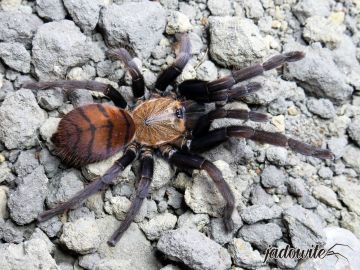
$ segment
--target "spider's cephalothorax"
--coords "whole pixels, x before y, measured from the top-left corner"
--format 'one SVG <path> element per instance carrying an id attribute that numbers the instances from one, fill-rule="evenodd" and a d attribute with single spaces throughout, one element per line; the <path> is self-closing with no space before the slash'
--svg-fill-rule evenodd
<path id="1" fill-rule="evenodd" d="M 139 156 L 140 160 L 140 178 L 137 190 L 129 211 L 119 228 L 107 243 L 114 246 L 132 222 L 148 193 L 153 174 L 153 153 L 155 149 L 173 165 L 184 168 L 205 170 L 213 180 L 226 202 L 223 217 L 226 231 L 230 231 L 234 228 L 231 216 L 235 206 L 235 198 L 228 185 L 224 180 L 221 172 L 214 164 L 193 152 L 203 152 L 222 143 L 232 137 L 238 137 L 289 148 L 302 154 L 320 158 L 332 158 L 333 154 L 327 150 L 318 148 L 287 137 L 282 134 L 263 131 L 244 126 L 231 126 L 210 130 L 211 121 L 221 118 L 241 119 L 261 122 L 269 120 L 267 114 L 243 110 L 226 110 L 220 104 L 235 101 L 260 89 L 259 83 L 250 83 L 238 86 L 236 84 L 262 74 L 266 71 L 280 66 L 287 62 L 298 61 L 304 57 L 303 52 L 290 52 L 274 56 L 267 61 L 247 68 L 232 71 L 231 75 L 209 82 L 197 80 L 184 81 L 176 89 L 176 93 L 164 91 L 180 74 L 190 58 L 190 43 L 187 35 L 182 35 L 180 43 L 180 51 L 173 65 L 167 68 L 157 79 L 155 89 L 147 100 L 144 96 L 144 79 L 130 55 L 125 49 L 111 50 L 108 56 L 124 62 L 132 78 L 132 87 L 136 103 L 131 110 L 122 95 L 110 85 L 94 81 L 63 81 L 27 83 L 24 87 L 32 89 L 45 89 L 59 87 L 67 90 L 84 89 L 101 92 L 113 101 L 115 106 L 104 104 L 92 104 L 76 108 L 63 117 L 52 139 L 56 153 L 64 162 L 77 167 L 105 159 L 123 149 L 125 153 L 103 175 L 90 184 L 68 201 L 39 215 L 38 220 L 41 222 L 77 205 L 81 201 L 112 182 L 113 178 L 123 170 Z M 215 110 L 206 113 L 202 109 L 201 104 L 218 102 Z"/>

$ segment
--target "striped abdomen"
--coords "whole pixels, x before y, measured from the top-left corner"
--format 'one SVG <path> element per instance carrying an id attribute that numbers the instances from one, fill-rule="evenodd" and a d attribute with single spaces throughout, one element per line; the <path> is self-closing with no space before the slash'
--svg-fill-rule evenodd
<path id="1" fill-rule="evenodd" d="M 51 139 L 55 146 L 56 154 L 65 162 L 73 166 L 80 166 L 105 159 L 109 157 L 120 150 L 132 140 L 134 136 L 135 128 L 132 117 L 125 111 L 114 106 L 98 104 L 89 104 L 75 109 L 67 114 L 60 122 L 57 131 Z"/>

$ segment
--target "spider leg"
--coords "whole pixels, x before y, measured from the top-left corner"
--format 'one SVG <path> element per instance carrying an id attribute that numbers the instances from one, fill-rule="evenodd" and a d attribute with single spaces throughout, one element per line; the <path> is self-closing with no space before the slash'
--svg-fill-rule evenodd
<path id="1" fill-rule="evenodd" d="M 230 88 L 238 83 L 252 78 L 262 74 L 266 71 L 279 67 L 287 62 L 292 62 L 301 60 L 304 56 L 304 53 L 299 51 L 294 51 L 282 54 L 274 56 L 262 64 L 258 64 L 245 68 L 238 70 L 233 70 L 231 75 L 226 76 L 213 81 L 208 82 L 199 80 L 190 80 L 184 82 L 179 85 L 179 93 L 187 98 L 192 99 L 198 100 L 202 97 L 206 97 L 210 99 L 210 101 L 203 101 L 205 102 L 209 102 L 213 99 L 212 101 L 217 101 L 213 96 L 215 95 L 214 91 L 215 92 Z M 230 96 L 233 94 L 230 89 L 229 92 L 225 92 Z"/>
<path id="2" fill-rule="evenodd" d="M 95 81 L 91 81 L 63 80 L 48 82 L 27 82 L 22 85 L 23 88 L 32 89 L 37 89 L 44 90 L 52 88 L 57 87 L 70 91 L 77 89 L 84 89 L 92 91 L 96 91 L 101 92 L 113 101 L 116 106 L 124 108 L 128 105 L 122 95 L 113 87 L 109 84 L 107 84 Z"/>
<path id="3" fill-rule="evenodd" d="M 229 186 L 224 179 L 220 170 L 211 162 L 200 156 L 193 154 L 176 150 L 173 148 L 168 146 L 164 146 L 160 148 L 160 149 L 164 157 L 172 164 L 178 167 L 188 169 L 196 169 L 205 170 L 214 182 L 216 186 L 220 192 L 226 203 L 224 210 L 223 218 L 226 231 L 229 232 L 233 230 L 234 226 L 233 222 L 231 218 L 233 212 L 235 208 L 235 199 L 233 194 Z"/>
<path id="4" fill-rule="evenodd" d="M 163 71 L 158 78 L 155 85 L 155 88 L 162 92 L 166 90 L 167 86 L 171 84 L 181 73 L 184 68 L 189 60 L 191 56 L 190 52 L 191 48 L 190 40 L 186 34 L 181 35 L 180 46 L 180 52 L 175 61 L 172 65 Z"/>
<path id="5" fill-rule="evenodd" d="M 141 156 L 141 175 L 136 194 L 132 202 L 129 210 L 125 218 L 122 222 L 120 226 L 113 234 L 107 243 L 111 246 L 115 246 L 134 219 L 136 215 L 139 211 L 144 199 L 147 197 L 152 179 L 153 175 L 153 171 L 154 163 L 153 157 L 152 150 L 146 148 L 146 149 L 142 151 Z"/>
<path id="6" fill-rule="evenodd" d="M 139 98 L 143 96 L 144 95 L 145 87 L 144 78 L 136 64 L 130 54 L 126 49 L 122 48 L 118 49 L 114 49 L 110 50 L 107 52 L 108 56 L 117 60 L 119 60 L 123 62 L 128 70 L 132 79 L 132 88 L 133 94 L 135 98 Z"/>
<path id="7" fill-rule="evenodd" d="M 194 137 L 197 137 L 204 134 L 209 131 L 210 126 L 214 119 L 227 118 L 246 120 L 249 120 L 257 122 L 264 122 L 269 120 L 269 116 L 266 114 L 253 111 L 241 110 L 227 110 L 222 108 L 218 108 L 212 111 L 211 111 L 200 118 L 199 119 L 192 133 Z"/>
<path id="8" fill-rule="evenodd" d="M 251 127 L 245 126 L 230 126 L 226 127 L 215 129 L 202 136 L 196 137 L 189 142 L 184 144 L 186 146 L 192 151 L 198 151 L 200 152 L 208 150 L 226 141 L 230 137 L 237 137 L 244 138 L 256 141 L 262 143 L 267 143 L 273 145 L 284 147 L 287 147 L 294 151 L 307 156 L 311 156 L 324 159 L 333 159 L 334 157 L 333 153 L 326 149 L 322 149 L 288 137 L 280 133 L 263 131 L 255 129 Z"/>
<path id="9" fill-rule="evenodd" d="M 137 154 L 137 145 L 130 145 L 127 149 L 122 157 L 115 161 L 115 163 L 108 169 L 104 175 L 100 177 L 96 180 L 88 185 L 82 190 L 76 194 L 69 200 L 52 209 L 43 212 L 37 217 L 38 222 L 42 222 L 47 220 L 75 206 L 79 203 L 99 190 L 107 186 L 111 183 L 115 176 L 125 169 L 135 158 Z"/>

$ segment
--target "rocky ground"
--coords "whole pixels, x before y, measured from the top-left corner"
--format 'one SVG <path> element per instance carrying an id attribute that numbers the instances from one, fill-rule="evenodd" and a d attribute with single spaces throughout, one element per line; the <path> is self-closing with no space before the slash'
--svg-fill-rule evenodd
<path id="1" fill-rule="evenodd" d="M 158 2 L 115 0 L 0 0 L 0 269 L 98 269 L 262 269 L 344 269 L 348 262 L 333 256 L 323 260 L 276 259 L 263 263 L 265 250 L 268 246 L 283 247 L 287 244 L 304 249 L 316 244 L 331 246 L 335 243 L 349 244 L 352 248 L 338 247 L 337 251 L 347 257 L 352 269 L 360 269 L 360 82 L 360 0 L 194 0 L 188 1 L 162 0 Z M 193 57 L 178 80 L 193 79 L 212 80 L 229 73 L 230 68 L 241 68 L 263 60 L 282 51 L 301 50 L 306 52 L 305 59 L 255 79 L 263 84 L 263 89 L 245 100 L 227 106 L 263 111 L 274 116 L 267 124 L 246 123 L 266 130 L 280 132 L 333 151 L 337 159 L 324 161 L 299 155 L 285 149 L 238 139 L 234 139 L 204 154 L 218 166 L 235 194 L 237 210 L 233 216 L 236 225 L 233 232 L 225 234 L 221 218 L 223 201 L 209 177 L 203 171 L 181 172 L 171 167 L 163 160 L 157 157 L 152 191 L 130 228 L 116 247 L 110 248 L 105 242 L 124 218 L 135 190 L 138 164 L 126 169 L 108 190 L 94 195 L 76 209 L 38 225 L 34 219 L 44 210 L 67 200 L 97 176 L 102 174 L 121 153 L 106 161 L 84 167 L 81 171 L 64 166 L 52 152 L 50 138 L 62 116 L 75 107 L 94 102 L 109 102 L 105 98 L 80 89 L 68 96 L 58 89 L 35 91 L 21 88 L 22 83 L 29 80 L 88 79 L 111 83 L 127 98 L 131 99 L 130 79 L 121 63 L 109 60 L 105 55 L 106 48 L 126 46 L 138 57 L 137 62 L 144 75 L 148 89 L 152 90 L 157 74 L 174 61 L 174 33 L 190 32 Z M 241 121 L 218 120 L 213 123 L 213 128 L 236 123 Z"/>

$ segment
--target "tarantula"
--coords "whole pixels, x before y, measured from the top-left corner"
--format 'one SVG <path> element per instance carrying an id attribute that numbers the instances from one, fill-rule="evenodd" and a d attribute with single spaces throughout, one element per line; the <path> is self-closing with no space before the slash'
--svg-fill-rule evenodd
<path id="1" fill-rule="evenodd" d="M 124 220 L 108 241 L 108 245 L 115 246 L 130 225 L 148 194 L 153 175 L 154 162 L 153 157 L 155 150 L 172 164 L 180 168 L 205 170 L 212 179 L 226 202 L 223 218 L 226 231 L 231 231 L 234 225 L 231 216 L 235 206 L 234 196 L 228 185 L 224 180 L 221 171 L 211 162 L 192 152 L 201 152 L 217 146 L 232 137 L 237 137 L 289 148 L 304 155 L 327 159 L 334 156 L 329 150 L 321 149 L 287 137 L 281 134 L 258 130 L 245 126 L 230 126 L 209 130 L 212 121 L 221 118 L 241 119 L 261 122 L 269 120 L 267 114 L 244 110 L 227 110 L 222 107 L 225 103 L 235 101 L 260 89 L 260 84 L 254 83 L 232 87 L 243 81 L 261 75 L 265 71 L 279 67 L 285 63 L 301 60 L 304 56 L 303 52 L 295 51 L 274 56 L 264 63 L 238 70 L 233 70 L 230 75 L 213 81 L 189 80 L 181 83 L 171 91 L 165 91 L 181 73 L 191 56 L 189 38 L 185 33 L 180 39 L 180 49 L 174 63 L 162 72 L 155 84 L 155 89 L 147 99 L 145 93 L 144 78 L 127 50 L 121 48 L 108 51 L 109 56 L 124 63 L 131 76 L 133 94 L 136 99 L 135 105 L 131 108 L 120 93 L 110 85 L 94 81 L 78 81 L 30 82 L 23 86 L 29 89 L 47 89 L 57 87 L 67 90 L 82 89 L 101 92 L 114 102 L 115 106 L 104 104 L 92 104 L 79 107 L 66 114 L 60 122 L 57 130 L 51 138 L 55 148 L 55 152 L 65 163 L 78 167 L 105 159 L 123 149 L 124 153 L 103 175 L 87 186 L 68 201 L 37 216 L 40 223 L 73 207 L 92 194 L 110 184 L 114 178 L 139 156 L 140 160 L 140 178 L 135 196 Z M 201 104 L 217 102 L 216 108 L 208 113 L 201 109 Z"/>

